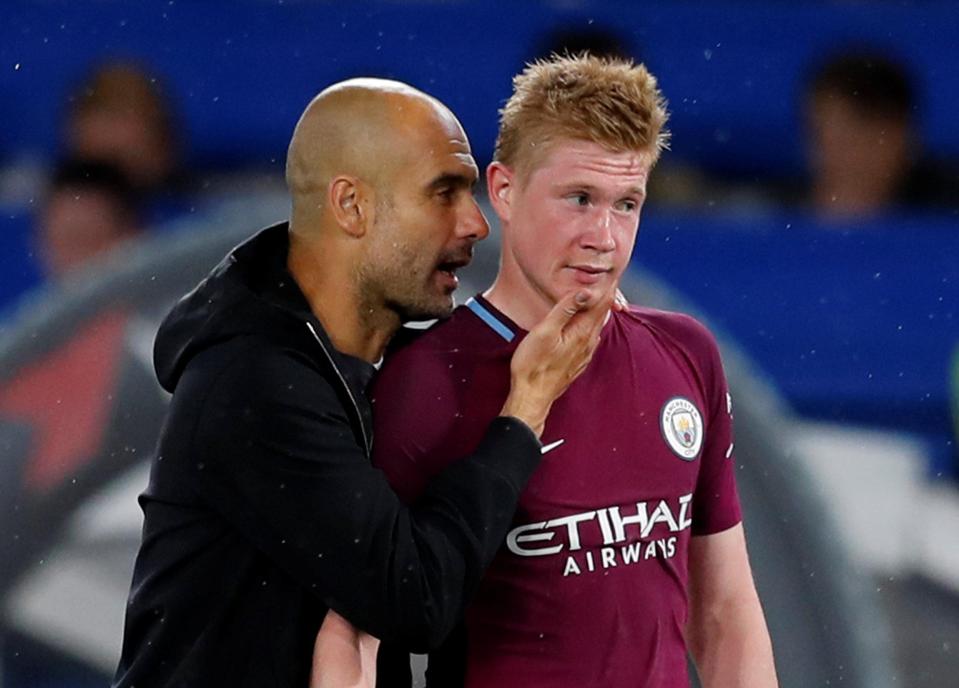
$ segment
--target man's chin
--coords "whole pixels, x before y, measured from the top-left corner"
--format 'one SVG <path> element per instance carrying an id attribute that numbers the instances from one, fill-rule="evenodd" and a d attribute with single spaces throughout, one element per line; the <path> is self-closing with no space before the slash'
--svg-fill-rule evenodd
<path id="1" fill-rule="evenodd" d="M 617 286 L 620 280 L 620 275 L 615 275 L 611 273 L 607 273 L 598 276 L 598 279 L 590 283 L 583 283 L 575 279 L 570 280 L 565 286 L 564 294 L 577 291 L 584 291 L 590 294 L 591 301 L 600 297 L 607 293 L 612 287 Z"/>
<path id="2" fill-rule="evenodd" d="M 608 285 L 604 284 L 586 285 L 575 284 L 567 286 L 563 289 L 556 291 L 553 302 L 557 303 L 568 294 L 583 292 L 587 293 L 589 296 L 588 304 L 592 304 L 596 302 L 606 290 Z"/>
<path id="3" fill-rule="evenodd" d="M 425 303 L 425 302 L 401 304 L 395 309 L 403 323 L 428 321 L 432 320 L 449 318 L 454 308 L 454 303 L 452 295 L 448 295 L 444 300 L 438 300 L 433 303 Z"/>

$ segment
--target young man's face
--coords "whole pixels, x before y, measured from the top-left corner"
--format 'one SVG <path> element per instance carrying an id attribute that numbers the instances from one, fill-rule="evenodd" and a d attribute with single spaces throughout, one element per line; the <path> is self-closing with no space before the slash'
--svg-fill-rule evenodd
<path id="1" fill-rule="evenodd" d="M 807 124 L 809 131 L 808 154 L 815 183 L 821 186 L 825 194 L 823 210 L 830 214 L 853 214 L 873 212 L 894 201 L 898 185 L 909 169 L 911 135 L 908 121 L 904 118 L 865 111 L 848 99 L 819 94 L 813 98 L 807 112 Z"/>
<path id="2" fill-rule="evenodd" d="M 564 140 L 553 143 L 543 159 L 523 179 L 507 168 L 491 169 L 489 175 L 491 199 L 503 223 L 503 257 L 501 275 L 516 290 L 548 307 L 572 290 L 584 287 L 596 293 L 604 292 L 617 282 L 628 264 L 637 234 L 641 210 L 645 197 L 647 180 L 653 160 L 651 154 L 642 152 L 612 152 L 596 143 L 576 140 Z"/>

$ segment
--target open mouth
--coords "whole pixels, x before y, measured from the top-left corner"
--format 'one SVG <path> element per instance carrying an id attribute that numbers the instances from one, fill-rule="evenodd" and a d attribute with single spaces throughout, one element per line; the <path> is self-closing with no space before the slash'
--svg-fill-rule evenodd
<path id="1" fill-rule="evenodd" d="M 454 278 L 456 271 L 460 266 L 449 263 L 442 263 L 437 268 L 439 272 L 446 274 Z"/>
<path id="2" fill-rule="evenodd" d="M 471 259 L 470 255 L 442 261 L 437 266 L 437 270 L 450 276 L 455 278 L 455 274 L 457 270 L 468 265 Z"/>

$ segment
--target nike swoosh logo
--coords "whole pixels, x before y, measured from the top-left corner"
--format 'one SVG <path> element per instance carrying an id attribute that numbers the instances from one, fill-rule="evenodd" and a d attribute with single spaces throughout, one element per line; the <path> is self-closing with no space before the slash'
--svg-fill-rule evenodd
<path id="1" fill-rule="evenodd" d="M 565 439 L 561 439 L 544 446 L 541 449 L 541 454 L 545 454 L 554 449 L 558 447 L 565 442 Z"/>

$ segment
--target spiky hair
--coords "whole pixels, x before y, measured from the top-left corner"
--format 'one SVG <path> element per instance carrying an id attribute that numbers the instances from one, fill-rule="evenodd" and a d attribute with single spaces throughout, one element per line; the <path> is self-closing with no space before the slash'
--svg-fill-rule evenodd
<path id="1" fill-rule="evenodd" d="M 598 57 L 587 54 L 554 56 L 531 63 L 513 79 L 513 94 L 500 111 L 500 126 L 494 155 L 497 161 L 526 174 L 554 140 L 563 139 L 583 140 L 597 143 L 615 152 L 637 151 L 651 154 L 654 162 L 668 145 L 669 134 L 664 128 L 668 117 L 665 101 L 652 74 L 641 64 L 615 57 Z"/>

